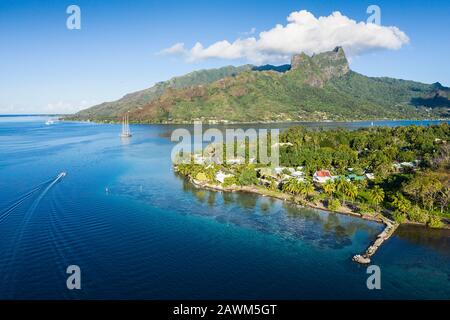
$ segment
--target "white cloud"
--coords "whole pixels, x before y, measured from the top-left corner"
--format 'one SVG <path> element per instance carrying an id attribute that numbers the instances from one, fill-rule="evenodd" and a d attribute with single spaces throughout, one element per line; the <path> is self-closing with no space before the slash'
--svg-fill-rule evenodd
<path id="1" fill-rule="evenodd" d="M 159 54 L 182 54 L 185 52 L 184 43 L 176 43 L 176 44 L 159 52 Z"/>
<path id="2" fill-rule="evenodd" d="M 244 59 L 256 63 L 287 61 L 292 54 L 303 52 L 310 54 L 331 50 L 337 46 L 342 46 L 350 57 L 381 49 L 398 49 L 409 42 L 408 36 L 396 26 L 382 26 L 371 23 L 357 22 L 343 15 L 339 12 L 333 12 L 330 16 L 317 17 L 305 10 L 293 12 L 287 17 L 287 25 L 277 24 L 274 28 L 259 33 L 258 37 L 240 38 L 232 42 L 225 40 L 218 41 L 206 47 L 198 41 L 191 49 L 186 49 L 183 43 L 178 43 L 171 47 L 164 50 L 160 53 L 182 55 L 189 61 L 194 61 L 212 58 L 229 59 Z"/>

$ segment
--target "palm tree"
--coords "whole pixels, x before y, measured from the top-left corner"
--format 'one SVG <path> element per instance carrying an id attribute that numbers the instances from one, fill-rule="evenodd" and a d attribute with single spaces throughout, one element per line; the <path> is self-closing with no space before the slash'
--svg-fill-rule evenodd
<path id="1" fill-rule="evenodd" d="M 357 197 L 358 193 L 358 189 L 356 185 L 350 182 L 347 182 L 346 189 L 345 187 L 344 193 L 346 196 L 352 200 L 353 200 Z"/>
<path id="2" fill-rule="evenodd" d="M 274 180 L 268 180 L 270 181 L 269 184 L 269 189 L 272 191 L 277 191 L 278 189 L 278 183 Z"/>
<path id="3" fill-rule="evenodd" d="M 347 184 L 347 180 L 345 178 L 341 177 L 340 177 L 336 180 L 335 181 L 335 186 L 337 191 L 342 192 L 344 188 L 345 190 L 345 185 Z"/>
<path id="4" fill-rule="evenodd" d="M 283 183 L 282 187 L 282 191 L 284 192 L 291 193 L 292 189 L 292 184 L 291 180 L 286 181 L 288 182 Z"/>
<path id="5" fill-rule="evenodd" d="M 325 193 L 333 199 L 333 194 L 336 190 L 336 184 L 332 181 L 334 180 L 329 180 L 324 184 L 323 188 Z"/>
<path id="6" fill-rule="evenodd" d="M 343 200 L 343 204 L 345 205 L 346 190 L 348 189 L 348 185 L 349 183 L 344 177 L 340 177 L 340 178 L 336 180 L 336 190 L 340 192 L 342 194 Z"/>
<path id="7" fill-rule="evenodd" d="M 282 190 L 285 192 L 291 193 L 292 194 L 296 194 L 300 193 L 300 190 L 299 185 L 297 179 L 289 179 L 288 181 L 283 184 Z"/>
<path id="8" fill-rule="evenodd" d="M 384 199 L 385 195 L 384 191 L 381 187 L 377 186 L 375 186 L 369 193 L 370 199 L 377 207 L 377 209 L 379 205 Z"/>
<path id="9" fill-rule="evenodd" d="M 309 182 L 302 182 L 304 183 L 300 183 L 300 193 L 305 197 L 307 197 L 313 193 L 314 193 L 315 190 L 313 185 Z"/>

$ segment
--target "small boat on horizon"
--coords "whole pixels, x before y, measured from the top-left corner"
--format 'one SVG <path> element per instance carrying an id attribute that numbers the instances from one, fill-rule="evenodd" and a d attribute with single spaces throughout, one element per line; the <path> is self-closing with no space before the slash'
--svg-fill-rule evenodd
<path id="1" fill-rule="evenodd" d="M 123 117 L 122 126 L 122 131 L 120 135 L 120 137 L 124 138 L 128 138 L 132 136 L 131 131 L 129 125 L 129 115 L 127 114 Z"/>
<path id="2" fill-rule="evenodd" d="M 55 123 L 54 120 L 50 119 L 48 120 L 47 120 L 45 124 L 48 125 L 53 125 Z"/>

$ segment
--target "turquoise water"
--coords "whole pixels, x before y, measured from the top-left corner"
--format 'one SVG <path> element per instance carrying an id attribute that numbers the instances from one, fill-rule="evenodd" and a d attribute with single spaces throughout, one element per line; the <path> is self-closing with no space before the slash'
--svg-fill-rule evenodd
<path id="1" fill-rule="evenodd" d="M 0 117 L 0 299 L 193 299 L 318 299 L 373 299 L 450 298 L 450 233 L 403 226 L 379 251 L 372 262 L 381 268 L 382 290 L 371 291 L 366 288 L 366 268 L 351 262 L 351 256 L 364 250 L 382 228 L 379 224 L 350 217 L 302 208 L 280 201 L 248 194 L 226 194 L 195 189 L 174 173 L 170 163 L 171 143 L 167 137 L 173 126 L 132 126 L 133 138 L 126 142 L 119 138 L 120 125 L 102 125 L 85 123 L 61 122 L 46 127 L 46 117 Z M 73 264 L 80 266 L 82 274 L 82 290 L 70 292 L 66 287 L 66 267 Z M 54 177 L 66 170 L 67 176 L 53 185 Z M 387 122 L 374 125 L 404 125 L 408 122 Z M 350 127 L 367 126 L 371 123 L 351 123 Z"/>

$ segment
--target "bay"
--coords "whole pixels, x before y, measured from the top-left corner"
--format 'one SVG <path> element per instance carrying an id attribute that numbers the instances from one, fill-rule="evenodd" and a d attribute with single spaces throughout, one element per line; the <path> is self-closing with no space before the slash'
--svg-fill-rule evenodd
<path id="1" fill-rule="evenodd" d="M 167 125 L 132 125 L 133 137 L 129 140 L 119 139 L 120 126 L 75 122 L 58 122 L 46 126 L 47 116 L 0 117 L 0 299 L 361 299 L 450 299 L 450 232 L 405 226 L 399 228 L 394 237 L 384 244 L 373 259 L 373 264 L 380 266 L 382 274 L 382 290 L 368 290 L 366 267 L 351 262 L 351 255 L 362 252 L 381 229 L 382 225 L 352 217 L 299 207 L 277 200 L 246 194 L 227 194 L 196 189 L 174 173 L 170 161 L 170 154 L 173 144 L 168 137 L 173 129 L 181 126 Z M 70 265 L 79 265 L 82 273 L 82 289 L 71 291 L 66 288 L 66 268 Z M 340 126 L 354 129 L 359 127 L 372 126 L 372 122 L 348 123 L 308 123 L 303 125 L 315 128 Z M 430 125 L 436 121 L 379 121 L 373 125 Z M 68 175 L 48 189 L 41 187 L 64 171 Z M 287 128 L 290 124 L 245 125 L 260 128 Z"/>

